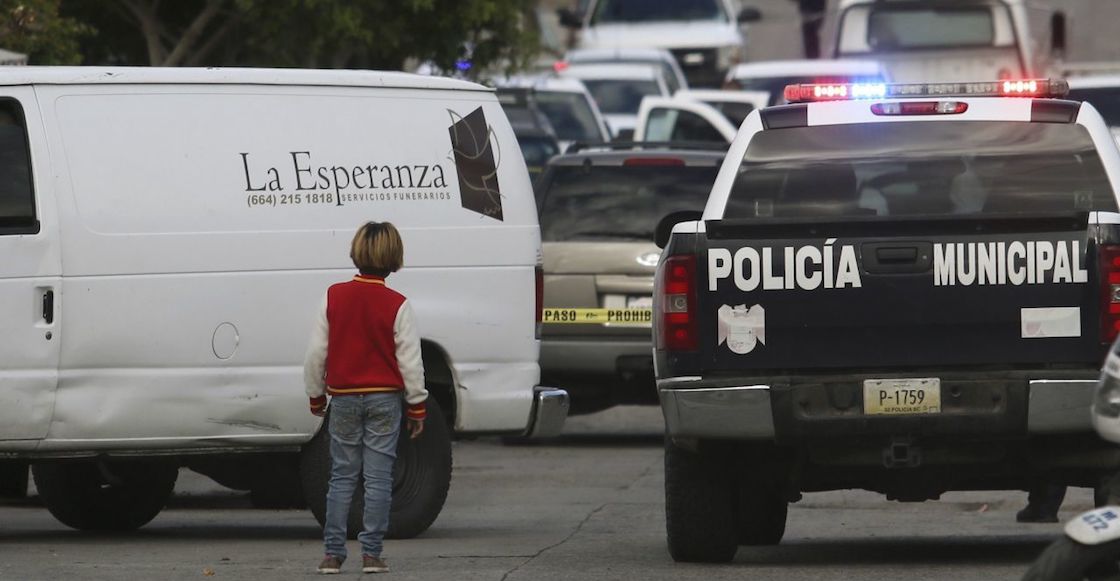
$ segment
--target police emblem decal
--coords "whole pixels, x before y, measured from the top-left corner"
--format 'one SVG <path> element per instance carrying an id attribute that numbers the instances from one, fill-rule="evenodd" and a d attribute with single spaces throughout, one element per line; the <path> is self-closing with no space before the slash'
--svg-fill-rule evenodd
<path id="1" fill-rule="evenodd" d="M 717 310 L 718 345 L 726 343 L 731 352 L 742 355 L 749 353 L 754 350 L 759 343 L 765 344 L 765 311 L 762 306 L 757 304 L 748 308 L 744 305 L 733 306 L 723 305 Z"/>

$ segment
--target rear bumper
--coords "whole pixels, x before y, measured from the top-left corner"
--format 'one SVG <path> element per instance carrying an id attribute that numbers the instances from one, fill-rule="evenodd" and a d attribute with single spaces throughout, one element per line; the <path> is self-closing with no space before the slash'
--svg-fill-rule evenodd
<path id="1" fill-rule="evenodd" d="M 540 364 L 543 376 L 555 372 L 577 374 L 595 374 L 613 376 L 619 371 L 619 360 L 625 358 L 645 359 L 652 366 L 652 346 L 649 337 L 633 338 L 621 336 L 590 339 L 579 339 L 543 338 L 541 342 Z"/>
<path id="2" fill-rule="evenodd" d="M 1096 379 L 1022 380 L 1021 386 L 1012 380 L 1010 389 L 1001 392 L 1007 401 L 990 414 L 983 413 L 936 417 L 897 417 L 881 418 L 865 416 L 861 411 L 838 413 L 829 417 L 814 417 L 801 411 L 804 398 L 799 386 L 749 385 L 721 385 L 695 378 L 659 380 L 658 390 L 668 435 L 677 438 L 703 438 L 745 440 L 763 440 L 827 438 L 837 434 L 854 436 L 899 433 L 990 436 L 999 438 L 1092 433 L 1091 407 Z M 851 409 L 851 401 L 844 408 Z"/>
<path id="3" fill-rule="evenodd" d="M 569 411 L 570 405 L 568 393 L 561 389 L 538 386 L 534 390 L 534 398 L 531 419 L 526 435 L 533 438 L 545 438 L 558 436 L 561 432 Z"/>

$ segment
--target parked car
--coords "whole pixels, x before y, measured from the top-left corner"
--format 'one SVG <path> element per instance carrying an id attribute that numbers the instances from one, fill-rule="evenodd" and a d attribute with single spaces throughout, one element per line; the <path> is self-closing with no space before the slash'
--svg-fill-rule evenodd
<path id="1" fill-rule="evenodd" d="M 767 106 L 769 93 L 757 91 L 695 90 L 681 90 L 671 97 L 645 97 L 640 108 L 634 137 L 635 141 L 673 141 L 731 143 L 739 127 L 750 112 Z"/>
<path id="2" fill-rule="evenodd" d="M 571 64 L 633 63 L 657 64 L 661 67 L 670 94 L 674 94 L 680 90 L 688 88 L 688 81 L 675 57 L 668 50 L 655 48 L 616 48 L 598 48 L 576 49 L 569 50 L 565 55 L 564 60 L 556 63 L 556 67 L 563 68 Z"/>
<path id="3" fill-rule="evenodd" d="M 1109 74 L 1107 75 L 1091 75 L 1068 78 L 1070 89 L 1068 98 L 1091 103 L 1102 116 L 1115 137 L 1120 144 L 1120 74 Z"/>
<path id="4" fill-rule="evenodd" d="M 728 74 L 725 80 L 725 88 L 753 91 L 764 91 L 770 94 L 770 105 L 785 104 L 783 91 L 786 86 L 792 84 L 882 82 L 886 80 L 882 67 L 875 60 L 861 60 L 849 59 L 839 60 L 817 59 L 785 60 L 759 61 L 737 65 Z"/>
<path id="5" fill-rule="evenodd" d="M 593 143 L 610 141 L 611 133 L 601 112 L 583 82 L 573 78 L 562 78 L 549 74 L 534 76 L 519 76 L 500 79 L 496 83 L 501 101 L 504 90 L 525 90 L 525 106 L 539 111 L 547 120 L 562 151 L 575 142 Z"/>
<path id="6" fill-rule="evenodd" d="M 596 102 L 606 121 L 614 139 L 628 140 L 633 133 L 641 100 L 647 96 L 666 96 L 670 94 L 660 67 L 648 64 L 617 64 L 592 64 L 572 65 L 558 73 L 561 77 L 578 79 L 583 82 Z"/>
<path id="7" fill-rule="evenodd" d="M 718 86 L 726 71 L 743 58 L 747 38 L 742 24 L 759 19 L 759 12 L 751 7 L 736 12 L 732 0 L 591 0 L 581 13 L 563 9 L 559 11 L 561 23 L 578 31 L 577 48 L 660 48 L 669 50 L 677 60 L 691 86 Z"/>
<path id="8" fill-rule="evenodd" d="M 543 244 L 545 314 L 541 348 L 542 380 L 568 389 L 572 397 L 573 413 L 585 413 L 622 403 L 655 403 L 649 320 L 654 270 L 659 254 L 652 241 L 656 222 L 668 212 L 701 209 L 725 152 L 721 147 L 709 151 L 658 146 L 640 149 L 599 147 L 568 152 L 552 159 L 536 186 Z M 583 318 L 587 313 L 603 315 L 599 318 Z"/>

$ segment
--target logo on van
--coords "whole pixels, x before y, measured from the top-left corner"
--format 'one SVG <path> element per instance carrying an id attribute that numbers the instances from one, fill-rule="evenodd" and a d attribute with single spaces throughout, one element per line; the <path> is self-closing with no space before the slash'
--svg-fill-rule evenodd
<path id="1" fill-rule="evenodd" d="M 448 109 L 452 122 L 449 130 L 460 187 L 462 208 L 503 221 L 501 196 L 497 176 L 497 169 L 500 159 L 496 162 L 494 152 L 497 143 L 491 127 L 487 124 L 483 110 L 479 107 L 464 117 Z"/>

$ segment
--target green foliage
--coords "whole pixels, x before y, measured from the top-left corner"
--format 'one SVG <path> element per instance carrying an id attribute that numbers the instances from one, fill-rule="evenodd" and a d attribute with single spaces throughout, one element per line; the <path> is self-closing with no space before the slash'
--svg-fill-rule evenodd
<path id="1" fill-rule="evenodd" d="M 433 62 L 449 70 L 470 46 L 472 59 L 479 68 L 494 65 L 509 69 L 533 58 L 538 39 L 532 14 L 535 0 L 171 0 L 54 0 L 62 3 L 64 13 L 88 24 L 96 32 L 81 41 L 85 64 L 161 64 L 207 66 L 278 66 L 285 67 L 399 69 L 411 60 Z"/>
<path id="2" fill-rule="evenodd" d="M 81 62 L 79 40 L 90 32 L 90 28 L 77 20 L 61 16 L 59 12 L 60 0 L 0 0 L 0 47 L 28 55 L 29 65 L 58 65 L 77 64 Z"/>

